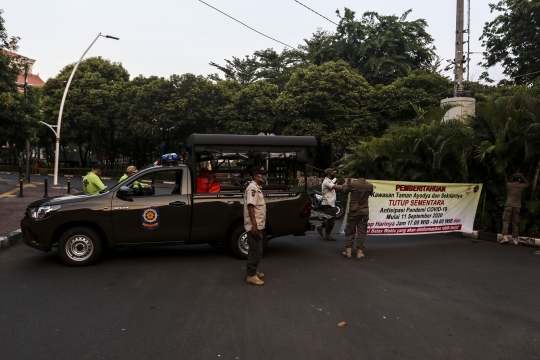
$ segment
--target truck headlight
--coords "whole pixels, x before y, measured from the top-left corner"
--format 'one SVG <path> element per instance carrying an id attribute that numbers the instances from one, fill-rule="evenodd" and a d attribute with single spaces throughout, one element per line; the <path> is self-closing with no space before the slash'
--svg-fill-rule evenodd
<path id="1" fill-rule="evenodd" d="M 42 219 L 50 215 L 60 209 L 61 205 L 53 205 L 49 206 L 42 206 L 38 208 L 33 208 L 29 209 L 30 216 L 33 218 L 38 219 Z"/>

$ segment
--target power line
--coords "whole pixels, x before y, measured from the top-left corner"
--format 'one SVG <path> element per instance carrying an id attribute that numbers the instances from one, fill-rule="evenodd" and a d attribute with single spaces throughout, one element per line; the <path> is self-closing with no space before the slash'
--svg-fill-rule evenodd
<path id="1" fill-rule="evenodd" d="M 513 79 L 526 76 L 528 75 L 537 74 L 535 73 L 540 73 L 540 71 L 536 71 L 534 72 L 528 73 L 512 77 L 509 78 L 512 79 Z M 494 80 L 489 80 L 492 82 L 508 81 L 510 79 L 496 79 Z"/>
<path id="2" fill-rule="evenodd" d="M 384 109 L 380 111 L 367 113 L 358 114 L 342 115 L 336 115 L 334 116 L 341 117 L 357 117 L 370 115 L 377 114 L 385 112 L 402 108 L 410 106 L 408 105 L 403 105 L 401 106 L 394 107 L 392 108 Z M 437 94 L 433 95 L 429 97 L 418 100 L 414 102 L 410 102 L 410 104 L 413 104 L 418 103 L 425 100 L 440 96 L 441 95 L 450 91 L 452 91 L 449 89 Z"/>
<path id="3" fill-rule="evenodd" d="M 521 75 L 515 76 L 513 77 L 516 78 L 521 77 L 534 74 L 539 73 L 540 73 L 540 71 L 535 71 L 537 72 L 533 72 Z"/>
<path id="4" fill-rule="evenodd" d="M 294 1 L 308 9 L 318 15 L 332 23 L 336 25 L 338 25 L 338 24 L 322 15 L 305 5 L 296 0 L 294 0 Z"/>
<path id="5" fill-rule="evenodd" d="M 278 40 L 266 35 L 259 31 L 251 27 L 236 19 L 220 10 L 208 4 L 201 0 L 199 0 L 199 1 L 208 6 L 221 13 L 239 23 L 253 31 L 257 32 L 257 33 L 266 37 L 270 39 L 286 46 L 290 48 L 295 49 L 295 48 Z"/>

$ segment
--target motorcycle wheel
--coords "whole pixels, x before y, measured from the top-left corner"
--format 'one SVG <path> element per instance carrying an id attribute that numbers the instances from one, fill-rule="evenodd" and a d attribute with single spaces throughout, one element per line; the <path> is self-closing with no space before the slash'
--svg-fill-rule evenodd
<path id="1" fill-rule="evenodd" d="M 336 203 L 336 212 L 335 219 L 339 220 L 340 219 L 344 217 L 345 213 L 345 209 L 341 203 Z"/>

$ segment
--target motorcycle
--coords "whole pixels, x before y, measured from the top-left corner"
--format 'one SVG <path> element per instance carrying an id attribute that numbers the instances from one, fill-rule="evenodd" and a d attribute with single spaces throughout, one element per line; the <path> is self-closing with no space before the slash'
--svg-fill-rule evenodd
<path id="1" fill-rule="evenodd" d="M 316 190 L 313 190 L 310 195 L 312 202 L 312 210 L 318 212 L 322 212 L 322 199 L 323 197 L 321 192 Z M 345 213 L 345 208 L 343 204 L 339 201 L 336 201 L 335 208 L 336 206 L 336 212 L 335 219 L 338 220 L 344 217 Z"/>

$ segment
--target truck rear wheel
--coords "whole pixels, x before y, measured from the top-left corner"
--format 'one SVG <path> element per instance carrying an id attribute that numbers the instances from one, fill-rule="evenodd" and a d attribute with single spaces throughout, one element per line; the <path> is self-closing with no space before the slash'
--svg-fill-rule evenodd
<path id="1" fill-rule="evenodd" d="M 66 265 L 73 266 L 86 266 L 94 264 L 98 260 L 101 253 L 102 245 L 100 237 L 93 229 L 86 227 L 74 227 L 63 233 L 58 242 L 58 250 L 60 258 Z"/>
<path id="2" fill-rule="evenodd" d="M 246 232 L 243 226 L 238 226 L 232 233 L 230 239 L 230 247 L 233 253 L 237 258 L 245 260 L 248 256 L 249 247 L 248 244 L 248 237 Z M 263 256 L 266 251 L 268 243 L 268 237 L 264 234 L 262 246 Z"/>

